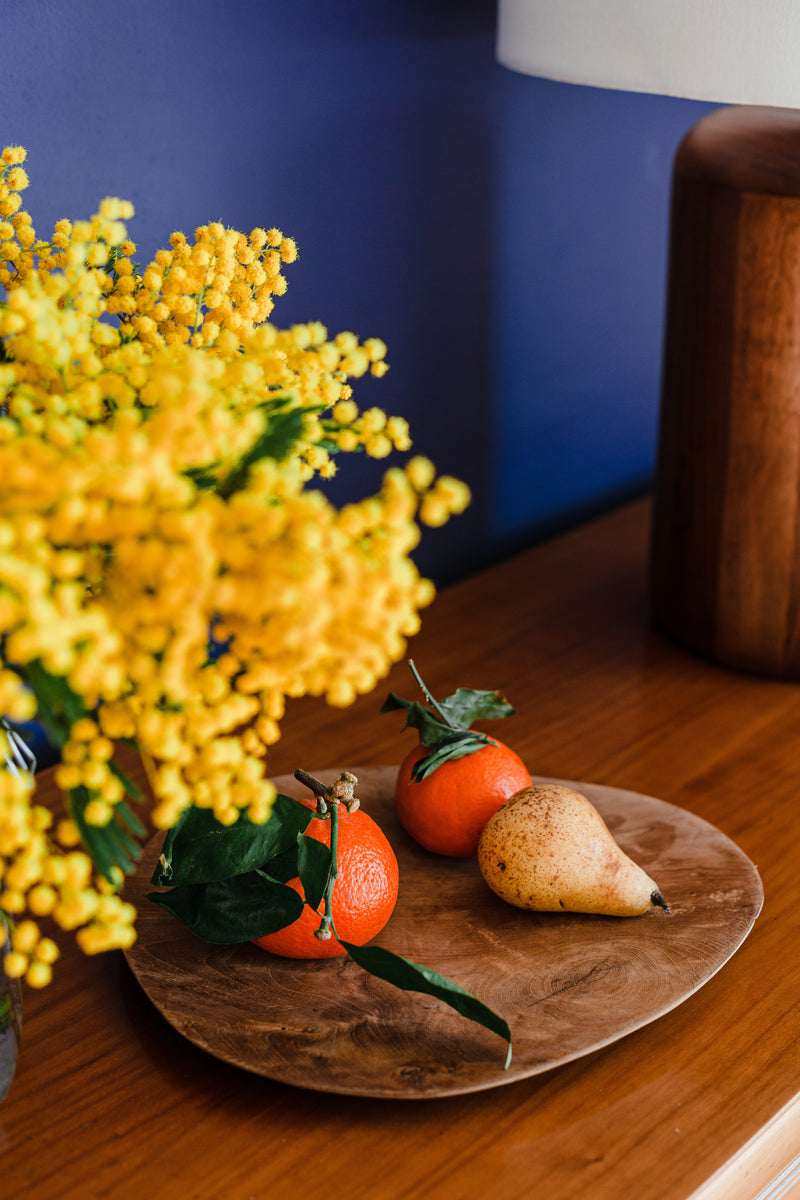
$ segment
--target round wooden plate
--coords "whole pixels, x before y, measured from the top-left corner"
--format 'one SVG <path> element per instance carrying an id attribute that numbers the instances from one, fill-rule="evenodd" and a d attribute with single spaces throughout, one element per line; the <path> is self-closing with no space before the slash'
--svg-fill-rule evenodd
<path id="1" fill-rule="evenodd" d="M 397 767 L 354 768 L 363 805 L 380 823 L 398 854 L 401 884 L 397 909 L 375 943 L 442 973 L 468 990 L 509 1022 L 513 1039 L 513 1060 L 504 1071 L 505 1043 L 432 997 L 400 990 L 366 974 L 348 957 L 314 962 L 280 959 L 252 945 L 214 946 L 200 941 L 164 909 L 143 899 L 163 841 L 161 833 L 150 842 L 125 895 L 138 906 L 138 939 L 125 957 L 148 997 L 179 1033 L 217 1057 L 263 1076 L 306 1088 L 374 1097 L 429 1098 L 487 1089 L 540 1073 L 610 1044 L 673 1009 L 709 980 L 740 947 L 760 911 L 764 894 L 755 866 L 724 833 L 691 813 L 651 797 L 599 785 L 571 783 L 597 806 L 621 846 L 657 881 L 673 909 L 668 916 L 657 910 L 636 918 L 522 912 L 503 903 L 485 886 L 475 860 L 445 859 L 422 850 L 398 825 L 392 801 Z M 308 793 L 291 776 L 275 779 L 280 791 L 295 796 Z M 313 772 L 328 783 L 339 774 L 332 770 Z"/>

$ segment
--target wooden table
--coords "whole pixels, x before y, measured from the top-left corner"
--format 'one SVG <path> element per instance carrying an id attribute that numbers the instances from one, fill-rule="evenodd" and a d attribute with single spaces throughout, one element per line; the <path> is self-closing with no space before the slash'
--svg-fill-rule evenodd
<path id="1" fill-rule="evenodd" d="M 796 1164 L 800 1149 L 800 686 L 733 673 L 689 655 L 650 629 L 645 596 L 649 508 L 639 501 L 445 590 L 428 612 L 410 650 L 435 695 L 459 686 L 501 688 L 518 708 L 501 733 L 538 775 L 590 781 L 642 792 L 690 809 L 723 830 L 758 866 L 767 896 L 763 911 L 743 948 L 706 986 L 665 1017 L 594 1054 L 537 1077 L 475 1094 L 425 1101 L 380 1101 L 293 1089 L 222 1063 L 183 1039 L 158 1015 L 118 953 L 85 959 L 67 944 L 53 984 L 42 993 L 27 990 L 21 1062 L 10 1095 L 0 1109 L 0 1193 L 23 1200 L 119 1200 L 176 1194 L 187 1200 L 247 1200 L 274 1195 L 381 1200 L 468 1200 L 486 1195 L 555 1200 L 743 1200 L 755 1197 L 788 1166 L 786 1185 L 769 1190 L 770 1200 L 800 1196 Z M 395 763 L 412 740 L 398 715 L 377 714 L 387 689 L 412 695 L 410 672 L 400 663 L 379 691 L 341 712 L 307 700 L 292 703 L 269 765 L 276 774 L 307 766 Z M 53 794 L 46 774 L 41 794 Z"/>

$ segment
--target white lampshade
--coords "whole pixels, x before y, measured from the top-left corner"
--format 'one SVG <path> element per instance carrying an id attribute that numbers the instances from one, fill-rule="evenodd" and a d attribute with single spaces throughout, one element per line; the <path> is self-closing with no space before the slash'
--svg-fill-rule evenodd
<path id="1" fill-rule="evenodd" d="M 497 56 L 502 64 L 517 71 L 558 81 L 728 103 L 800 108 L 800 3 L 796 0 L 499 0 Z"/>

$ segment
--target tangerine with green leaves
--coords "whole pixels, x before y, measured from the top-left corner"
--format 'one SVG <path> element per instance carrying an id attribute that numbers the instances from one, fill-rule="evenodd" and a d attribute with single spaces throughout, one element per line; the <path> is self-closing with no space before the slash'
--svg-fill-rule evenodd
<path id="1" fill-rule="evenodd" d="M 515 711 L 499 691 L 460 689 L 440 702 L 432 697 L 411 659 L 408 663 L 429 707 L 402 699 L 391 692 L 380 711 L 387 712 L 402 709 L 406 711 L 406 726 L 417 729 L 420 743 L 409 752 L 399 768 L 396 786 L 396 807 L 401 824 L 411 836 L 429 851 L 451 857 L 470 857 L 476 855 L 480 836 L 488 820 L 509 797 L 531 783 L 531 776 L 521 758 L 503 742 L 471 729 L 473 721 L 506 717 Z"/>
<path id="2" fill-rule="evenodd" d="M 413 767 L 429 753 L 428 746 L 415 746 L 400 765 L 396 786 L 396 807 L 402 827 L 422 846 L 432 852 L 451 857 L 470 857 L 476 855 L 481 834 L 490 817 L 514 794 L 531 783 L 531 777 L 525 765 L 515 752 L 498 740 L 490 739 L 487 744 L 465 756 L 444 761 L 422 780 L 416 782 L 412 777 Z"/>
<path id="3" fill-rule="evenodd" d="M 390 843 L 376 822 L 361 807 L 349 813 L 344 806 L 339 804 L 337 846 L 337 875 L 332 894 L 333 925 L 341 938 L 356 945 L 364 945 L 377 935 L 389 920 L 397 901 L 399 882 L 398 862 Z M 306 903 L 300 916 L 290 925 L 254 940 L 257 945 L 270 952 L 284 957 L 302 959 L 322 959 L 344 955 L 346 951 L 333 933 L 326 941 L 317 937 L 325 901 L 315 911 Z M 313 818 L 305 834 L 330 847 L 332 822 L 330 816 Z M 287 883 L 305 899 L 303 887 L 299 877 Z M 302 800 L 310 807 L 314 807 L 313 801 Z"/>

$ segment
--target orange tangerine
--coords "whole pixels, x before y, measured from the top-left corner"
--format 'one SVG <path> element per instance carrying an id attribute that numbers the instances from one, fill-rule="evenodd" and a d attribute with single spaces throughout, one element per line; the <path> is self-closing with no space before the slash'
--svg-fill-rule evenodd
<path id="1" fill-rule="evenodd" d="M 357 945 L 365 944 L 378 934 L 389 919 L 397 901 L 399 878 L 397 859 L 385 835 L 375 821 L 360 808 L 351 813 L 339 804 L 337 851 L 338 874 L 333 891 L 332 906 L 335 929 L 343 939 Z M 321 921 L 322 904 L 317 914 L 306 904 L 300 917 L 289 926 L 253 940 L 263 949 L 288 958 L 329 958 L 346 954 L 345 949 L 333 935 L 327 940 L 320 940 L 314 935 Z M 305 833 L 330 847 L 331 822 L 329 818 L 314 817 Z M 304 892 L 298 877 L 288 882 L 302 897 Z"/>
<path id="2" fill-rule="evenodd" d="M 430 752 L 429 747 L 419 744 L 410 751 L 399 768 L 396 786 L 396 805 L 400 822 L 409 834 L 426 849 L 445 856 L 468 857 L 476 855 L 481 834 L 488 820 L 507 799 L 524 787 L 530 786 L 531 778 L 526 766 L 516 753 L 499 740 L 491 738 L 488 744 L 469 754 L 443 762 L 422 780 L 414 781 L 411 776 L 414 764 Z"/>

